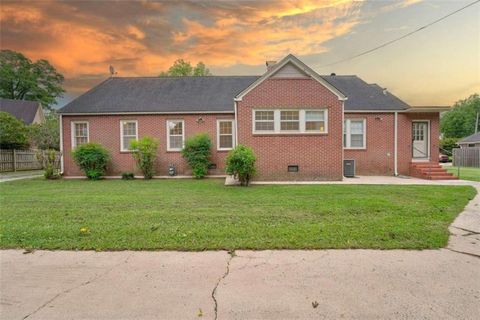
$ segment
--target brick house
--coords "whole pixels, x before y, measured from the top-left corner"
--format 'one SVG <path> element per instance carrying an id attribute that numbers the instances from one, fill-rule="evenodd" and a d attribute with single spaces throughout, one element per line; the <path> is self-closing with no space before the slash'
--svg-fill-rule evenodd
<path id="1" fill-rule="evenodd" d="M 369 84 L 355 76 L 319 75 L 293 55 L 289 55 L 278 62 L 267 62 L 267 72 L 261 76 L 157 77 L 145 78 L 116 77 L 108 79 L 71 102 L 61 109 L 61 143 L 63 152 L 62 171 L 65 176 L 78 176 L 82 174 L 73 162 L 70 151 L 78 145 L 90 141 L 100 143 L 110 150 L 112 158 L 107 175 L 117 176 L 126 171 L 137 171 L 129 147 L 130 141 L 147 135 L 157 138 L 160 142 L 156 171 L 159 176 L 167 176 L 169 165 L 174 165 L 179 176 L 192 173 L 180 153 L 185 139 L 197 133 L 206 132 L 211 136 L 213 142 L 211 175 L 224 175 L 225 158 L 229 150 L 239 143 L 252 147 L 257 157 L 257 180 L 339 180 L 343 178 L 344 160 L 354 160 L 356 175 L 414 175 L 427 178 L 449 178 L 438 166 L 439 114 L 444 108 L 413 108 L 376 84 Z"/>

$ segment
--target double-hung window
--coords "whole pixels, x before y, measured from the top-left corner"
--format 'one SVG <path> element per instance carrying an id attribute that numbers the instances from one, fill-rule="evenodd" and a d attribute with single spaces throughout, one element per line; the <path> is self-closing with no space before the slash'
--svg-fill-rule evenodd
<path id="1" fill-rule="evenodd" d="M 121 151 L 130 151 L 132 150 L 131 146 L 131 142 L 134 140 L 138 140 L 138 122 L 135 120 L 121 120 L 120 123 L 121 145 Z"/>
<path id="2" fill-rule="evenodd" d="M 183 147 L 184 143 L 184 120 L 167 120 L 167 151 L 181 151 Z"/>
<path id="3" fill-rule="evenodd" d="M 301 111 L 298 110 L 294 111 L 280 111 L 280 130 L 283 131 L 299 131 L 300 129 L 300 112 Z"/>
<path id="4" fill-rule="evenodd" d="M 326 134 L 328 130 L 328 109 L 298 109 L 294 110 L 272 109 L 270 110 L 253 110 L 253 133 L 262 134 Z"/>
<path id="5" fill-rule="evenodd" d="M 366 149 L 366 123 L 365 119 L 346 119 L 344 122 L 344 147 L 350 149 Z"/>
<path id="6" fill-rule="evenodd" d="M 89 123 L 86 121 L 76 121 L 71 123 L 72 148 L 73 149 L 82 144 L 88 143 L 89 141 Z"/>
<path id="7" fill-rule="evenodd" d="M 218 120 L 217 123 L 217 149 L 220 150 L 229 150 L 233 148 L 234 144 L 234 121 L 232 120 Z"/>
<path id="8" fill-rule="evenodd" d="M 313 111 L 315 110 L 309 110 L 305 111 L 305 131 L 310 132 L 326 132 L 325 127 L 326 129 L 325 122 L 326 124 L 325 110 Z"/>
<path id="9" fill-rule="evenodd" d="M 272 132 L 275 130 L 274 111 L 275 110 L 261 110 L 257 111 L 258 110 L 254 111 L 254 130 L 256 131 L 263 132 L 261 131 L 268 132 Z"/>

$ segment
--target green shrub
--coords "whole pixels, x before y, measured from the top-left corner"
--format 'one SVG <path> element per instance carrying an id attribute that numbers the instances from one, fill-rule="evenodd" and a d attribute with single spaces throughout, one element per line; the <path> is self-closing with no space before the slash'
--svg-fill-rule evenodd
<path id="1" fill-rule="evenodd" d="M 440 140 L 440 153 L 450 155 L 452 155 L 452 149 L 454 148 L 458 148 L 459 146 L 455 143 L 457 143 L 459 139 L 457 138 L 444 138 Z"/>
<path id="2" fill-rule="evenodd" d="M 0 112 L 0 149 L 25 149 L 29 147 L 28 136 L 28 130 L 25 124 L 10 114 L 6 112 Z"/>
<path id="3" fill-rule="evenodd" d="M 134 158 L 137 163 L 138 168 L 142 171 L 145 179 L 150 179 L 154 176 L 155 170 L 155 163 L 157 156 L 157 151 L 159 143 L 156 139 L 146 136 L 139 140 L 135 140 L 131 142 L 132 154 Z"/>
<path id="4" fill-rule="evenodd" d="M 122 175 L 122 179 L 125 180 L 130 180 L 134 179 L 134 173 L 130 172 L 123 172 Z"/>
<path id="5" fill-rule="evenodd" d="M 94 180 L 100 179 L 102 175 L 106 172 L 107 164 L 110 159 L 109 152 L 102 145 L 95 143 L 87 143 L 79 146 L 72 152 L 75 163 L 76 163 L 89 179 Z"/>
<path id="6" fill-rule="evenodd" d="M 196 178 L 203 178 L 207 174 L 210 161 L 212 143 L 210 138 L 207 133 L 202 133 L 191 137 L 185 141 L 185 146 L 182 151 L 182 155 L 187 161 L 191 168 L 192 168 L 193 174 Z"/>
<path id="7" fill-rule="evenodd" d="M 256 158 L 252 149 L 243 145 L 238 145 L 237 147 L 230 151 L 226 159 L 226 170 L 227 174 L 232 175 L 239 180 L 242 186 L 248 186 L 251 179 L 256 172 L 255 168 L 255 164 Z"/>
<path id="8" fill-rule="evenodd" d="M 61 155 L 57 151 L 53 149 L 46 150 L 41 150 L 36 153 L 37 159 L 42 162 L 42 166 L 44 170 L 44 177 L 47 179 L 56 179 L 60 178 L 60 169 L 59 171 L 60 163 L 60 159 Z"/>

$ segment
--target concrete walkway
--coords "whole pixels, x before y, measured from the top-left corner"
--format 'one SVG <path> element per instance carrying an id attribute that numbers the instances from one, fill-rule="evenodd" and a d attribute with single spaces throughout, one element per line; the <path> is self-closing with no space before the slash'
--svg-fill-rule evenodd
<path id="1" fill-rule="evenodd" d="M 44 172 L 43 170 L 31 170 L 29 171 L 25 171 L 9 172 L 1 173 L 0 176 L 0 183 L 3 182 L 19 180 L 36 178 L 39 177 L 43 176 Z"/>
<path id="2" fill-rule="evenodd" d="M 224 251 L 208 252 L 112 252 L 36 251 L 28 254 L 20 250 L 5 250 L 0 252 L 0 319 L 272 319 L 477 319 L 480 312 L 480 187 L 478 183 L 467 183 L 474 185 L 479 192 L 476 197 L 450 227 L 452 234 L 447 248 L 438 250 L 411 251 L 405 250 L 323 250 L 237 251 L 233 254 Z"/>

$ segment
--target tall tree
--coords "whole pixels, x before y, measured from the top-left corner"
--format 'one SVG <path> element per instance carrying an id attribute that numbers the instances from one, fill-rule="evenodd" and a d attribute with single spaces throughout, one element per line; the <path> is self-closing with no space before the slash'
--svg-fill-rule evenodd
<path id="1" fill-rule="evenodd" d="M 29 145 L 28 140 L 28 131 L 26 125 L 20 120 L 19 120 L 10 114 L 6 112 L 0 112 L 0 149 L 21 149 L 28 148 Z"/>
<path id="2" fill-rule="evenodd" d="M 210 76 L 211 74 L 209 70 L 203 62 L 199 62 L 194 68 L 189 62 L 182 59 L 179 59 L 174 62 L 174 64 L 166 71 L 161 72 L 159 76 L 161 77 L 174 76 Z"/>
<path id="3" fill-rule="evenodd" d="M 477 115 L 480 111 L 480 98 L 479 94 L 474 94 L 466 99 L 456 102 L 452 110 L 443 115 L 441 119 L 441 131 L 445 138 L 461 138 L 473 134 L 476 130 L 480 130 L 480 128 L 475 128 Z"/>
<path id="4" fill-rule="evenodd" d="M 22 54 L 11 50 L 0 50 L 0 97 L 9 99 L 39 101 L 45 109 L 51 110 L 53 105 L 56 104 L 56 98 L 62 96 L 65 91 L 61 85 L 64 79 L 63 75 L 57 72 L 55 68 L 46 60 L 40 60 L 33 62 Z"/>

